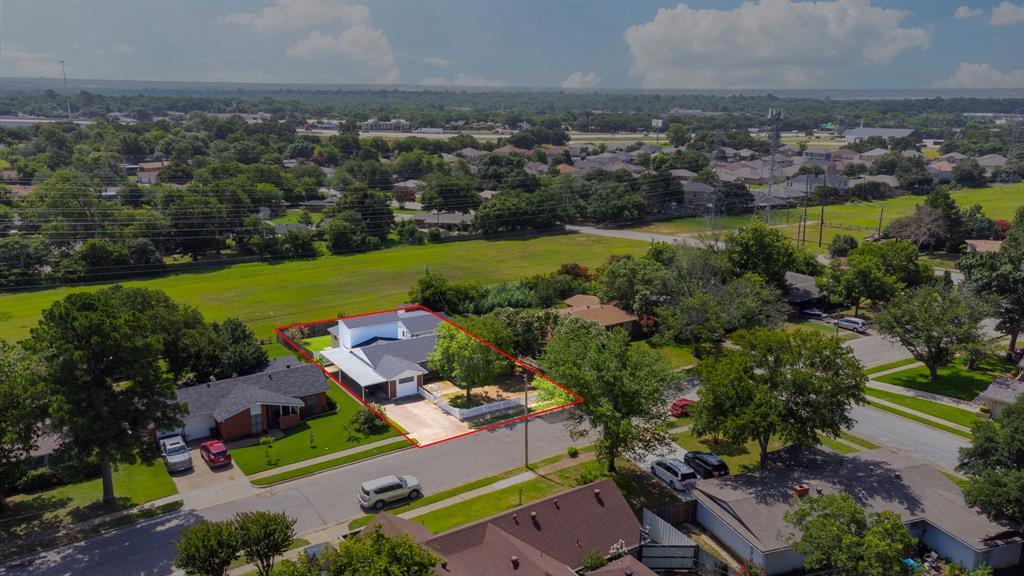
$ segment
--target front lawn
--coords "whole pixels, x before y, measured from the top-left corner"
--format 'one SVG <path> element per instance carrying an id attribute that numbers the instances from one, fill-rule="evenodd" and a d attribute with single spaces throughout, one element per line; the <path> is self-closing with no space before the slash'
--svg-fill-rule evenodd
<path id="1" fill-rule="evenodd" d="M 62 486 L 46 491 L 11 496 L 7 502 L 8 506 L 0 515 L 0 541 L 7 541 L 11 538 L 46 530 L 58 529 L 73 523 L 79 522 L 176 494 L 178 490 L 160 459 L 147 464 L 142 462 L 118 466 L 113 475 L 116 503 L 109 507 L 102 505 L 102 480 L 98 478 Z"/>
<path id="2" fill-rule="evenodd" d="M 877 377 L 877 381 L 942 395 L 966 401 L 973 401 L 992 381 L 996 376 L 1008 373 L 1013 369 L 1012 365 L 1000 358 L 993 356 L 989 356 L 978 362 L 977 370 L 967 371 L 964 359 L 958 359 L 948 366 L 939 369 L 939 380 L 931 381 L 927 367 L 921 366 L 900 371 Z"/>
<path id="3" fill-rule="evenodd" d="M 786 332 L 793 332 L 799 330 L 805 330 L 818 332 L 828 336 L 837 336 L 842 340 L 852 340 L 861 336 L 856 333 L 841 329 L 837 331 L 835 327 L 821 322 L 809 321 L 800 321 L 798 322 L 786 322 L 783 327 Z"/>
<path id="4" fill-rule="evenodd" d="M 389 426 L 385 432 L 374 435 L 363 435 L 352 429 L 350 422 L 352 415 L 362 408 L 361 404 L 336 385 L 332 384 L 327 394 L 339 405 L 337 412 L 312 418 L 295 427 L 284 432 L 284 436 L 275 440 L 269 450 L 262 446 L 256 445 L 232 450 L 233 461 L 247 474 L 252 474 L 273 468 L 306 460 L 359 446 L 397 435 L 396 431 Z"/>
<path id="5" fill-rule="evenodd" d="M 693 355 L 692 346 L 685 346 L 676 344 L 672 344 L 660 346 L 652 346 L 648 340 L 634 341 L 631 345 L 640 348 L 644 348 L 655 351 L 661 355 L 669 364 L 673 368 L 681 368 L 695 365 L 700 361 Z"/>
<path id="6" fill-rule="evenodd" d="M 864 390 L 867 395 L 893 403 L 915 411 L 939 418 L 952 423 L 969 428 L 979 419 L 977 414 L 968 410 L 955 407 L 921 398 L 909 396 L 888 391 L 868 387 Z"/>
<path id="7" fill-rule="evenodd" d="M 756 441 L 750 441 L 743 445 L 736 445 L 723 441 L 716 443 L 712 437 L 697 438 L 688 430 L 675 435 L 674 442 L 681 447 L 688 451 L 695 451 L 710 452 L 719 456 L 729 467 L 731 473 L 737 473 L 755 469 L 759 466 L 760 451 Z M 785 444 L 774 438 L 769 444 L 769 452 L 783 448 Z"/>

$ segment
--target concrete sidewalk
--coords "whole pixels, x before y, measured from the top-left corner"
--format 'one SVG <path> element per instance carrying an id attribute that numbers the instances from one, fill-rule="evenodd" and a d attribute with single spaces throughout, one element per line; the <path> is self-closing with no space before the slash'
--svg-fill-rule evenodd
<path id="1" fill-rule="evenodd" d="M 398 441 L 405 441 L 399 436 L 395 436 L 367 444 L 360 445 L 349 449 L 339 451 L 294 463 L 269 469 L 247 476 L 249 480 L 259 479 L 302 468 L 312 465 L 336 459 L 368 450 Z M 412 447 L 411 443 L 408 447 Z"/>

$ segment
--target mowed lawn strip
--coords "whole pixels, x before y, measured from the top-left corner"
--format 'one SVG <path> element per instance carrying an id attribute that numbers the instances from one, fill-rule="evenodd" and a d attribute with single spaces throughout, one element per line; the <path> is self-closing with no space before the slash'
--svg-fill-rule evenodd
<path id="1" fill-rule="evenodd" d="M 825 446 L 840 454 L 844 455 L 854 453 L 859 451 L 859 448 L 842 441 L 834 439 L 822 434 L 818 434 L 819 441 Z"/>
<path id="2" fill-rule="evenodd" d="M 921 413 L 927 414 L 958 425 L 970 428 L 978 419 L 978 415 L 974 412 L 921 398 L 914 397 L 868 387 L 864 390 L 867 395 L 887 401 Z"/>
<path id="3" fill-rule="evenodd" d="M 284 436 L 275 440 L 269 449 L 258 444 L 232 450 L 233 460 L 247 475 L 352 448 L 398 435 L 390 426 L 381 434 L 363 435 L 354 430 L 350 423 L 352 416 L 363 406 L 333 382 L 329 382 L 328 396 L 339 405 L 336 412 L 311 418 L 297 426 L 284 431 Z"/>
<path id="4" fill-rule="evenodd" d="M 844 440 L 848 442 L 869 450 L 881 448 L 879 446 L 869 441 L 844 431 L 840 433 L 840 437 Z"/>
<path id="5" fill-rule="evenodd" d="M 1013 365 L 995 356 L 988 356 L 978 361 L 976 370 L 967 370 L 964 359 L 958 359 L 948 366 L 939 369 L 939 380 L 932 381 L 927 367 L 921 366 L 876 377 L 877 381 L 932 393 L 972 402 L 992 381 L 998 375 L 1009 373 L 1013 369 Z"/>
<path id="6" fill-rule="evenodd" d="M 916 363 L 918 360 L 914 358 L 907 358 L 871 367 L 865 369 L 865 375 L 871 375 Z"/>
<path id="7" fill-rule="evenodd" d="M 604 263 L 611 254 L 641 254 L 650 247 L 646 242 L 579 234 L 568 234 L 519 240 L 482 240 L 391 248 L 367 253 L 345 256 L 331 256 L 273 264 L 261 263 L 240 264 L 221 269 L 179 273 L 154 279 L 128 282 L 123 284 L 164 290 L 172 299 L 197 307 L 209 322 L 235 316 L 250 325 L 260 338 L 273 338 L 273 327 L 295 323 L 391 308 L 407 301 L 408 291 L 423 274 L 425 267 L 453 281 L 476 281 L 484 283 L 519 279 L 532 274 L 554 272 L 563 263 L 578 262 L 592 268 Z M 42 310 L 69 293 L 94 289 L 98 286 L 76 286 L 62 288 L 0 295 L 0 334 L 10 341 L 22 340 L 37 322 Z M 292 353 L 276 345 L 273 349 L 277 354 Z"/>
<path id="8" fill-rule="evenodd" d="M 61 486 L 53 489 L 29 494 L 16 494 L 7 498 L 7 506 L 0 515 L 0 541 L 42 530 L 58 528 L 176 494 L 178 490 L 160 459 L 147 463 L 139 461 L 132 464 L 119 464 L 113 473 L 114 490 L 117 501 L 115 505 L 110 507 L 102 505 L 102 480 L 98 478 Z"/>
<path id="9" fill-rule="evenodd" d="M 972 434 L 958 429 L 943 425 L 934 421 L 876 402 L 869 401 L 868 404 L 873 407 L 919 423 L 940 430 L 968 439 L 972 439 Z"/>
<path id="10" fill-rule="evenodd" d="M 337 458 L 328 460 L 269 476 L 251 480 L 252 485 L 265 486 L 305 476 L 358 461 L 377 456 L 413 446 L 407 441 L 403 439 L 397 441 L 372 448 Z"/>

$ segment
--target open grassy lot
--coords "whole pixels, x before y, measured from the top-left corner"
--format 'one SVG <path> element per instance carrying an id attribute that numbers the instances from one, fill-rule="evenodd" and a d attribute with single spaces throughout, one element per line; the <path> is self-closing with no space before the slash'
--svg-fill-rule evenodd
<path id="1" fill-rule="evenodd" d="M 964 360 L 958 359 L 948 366 L 939 370 L 939 380 L 931 381 L 927 367 L 922 366 L 908 369 L 877 377 L 878 381 L 933 393 L 972 402 L 992 381 L 996 376 L 1007 373 L 1014 368 L 1011 364 L 996 356 L 989 356 L 978 362 L 977 369 L 973 371 L 967 370 Z"/>
<path id="2" fill-rule="evenodd" d="M 348 449 L 398 435 L 390 426 L 382 434 L 370 435 L 362 435 L 351 428 L 350 419 L 362 406 L 336 385 L 332 383 L 327 394 L 338 404 L 338 412 L 312 418 L 293 428 L 286 431 L 284 436 L 275 440 L 268 451 L 264 446 L 256 445 L 232 450 L 233 461 L 247 474 L 252 474 L 280 466 L 294 463 Z"/>
<path id="3" fill-rule="evenodd" d="M 927 414 L 961 426 L 970 427 L 978 420 L 978 415 L 974 412 L 921 398 L 913 397 L 868 387 L 865 391 L 868 396 L 887 401 L 921 413 Z"/>
<path id="4" fill-rule="evenodd" d="M 737 473 L 757 468 L 759 464 L 759 449 L 756 441 L 751 441 L 743 445 L 736 445 L 723 441 L 717 443 L 710 437 L 697 438 L 689 431 L 678 433 L 673 439 L 676 444 L 688 451 L 701 451 L 715 453 L 728 465 L 731 473 Z M 769 444 L 769 452 L 785 447 L 781 441 L 774 439 Z"/>
<path id="5" fill-rule="evenodd" d="M 877 229 L 880 215 L 883 227 L 893 220 L 912 213 L 915 206 L 924 202 L 925 197 L 908 195 L 879 201 L 856 201 L 844 204 L 826 206 L 824 212 L 823 244 L 825 248 L 834 235 L 845 233 L 862 239 Z M 960 206 L 966 208 L 979 203 L 988 216 L 994 219 L 1012 220 L 1017 207 L 1024 205 L 1024 184 L 1000 185 L 984 188 L 953 191 L 952 196 Z M 669 234 L 692 234 L 710 231 L 708 219 L 701 217 L 689 217 L 650 224 L 639 229 L 646 232 Z M 795 239 L 797 232 L 796 224 L 803 213 L 802 208 L 772 210 L 771 224 L 783 227 L 787 237 Z M 822 220 L 820 207 L 809 207 L 808 214 L 807 246 L 817 245 L 819 229 L 817 223 Z M 737 228 L 749 222 L 752 217 L 750 213 L 716 218 L 716 229 L 725 230 Z"/>
<path id="6" fill-rule="evenodd" d="M 99 477 L 45 491 L 11 496 L 7 502 L 8 506 L 0 515 L 0 542 L 40 531 L 57 529 L 72 524 L 176 494 L 177 489 L 160 459 L 149 463 L 137 462 L 133 464 L 119 466 L 113 473 L 114 489 L 117 500 L 115 505 L 107 507 L 102 504 L 102 483 Z"/>
<path id="7" fill-rule="evenodd" d="M 234 265 L 228 268 L 179 274 L 124 284 L 165 290 L 173 299 L 198 307 L 208 320 L 221 320 L 230 316 L 239 317 L 253 328 L 259 337 L 271 338 L 273 327 L 289 323 L 336 317 L 339 313 L 354 314 L 392 307 L 407 301 L 408 290 L 423 273 L 425 267 L 452 280 L 490 282 L 515 279 L 535 273 L 554 271 L 560 264 L 575 261 L 593 267 L 603 263 L 610 254 L 641 253 L 649 247 L 645 242 L 576 234 L 517 240 L 457 242 L 422 246 L 400 247 L 350 256 L 326 256 L 316 259 L 273 264 L 259 263 Z M 96 289 L 92 287 L 68 287 L 40 291 L 0 295 L 0 335 L 12 342 L 24 338 L 36 323 L 42 310 L 58 299 L 74 291 Z M 273 353 L 288 353 L 283 347 L 273 346 Z"/>
<path id="8" fill-rule="evenodd" d="M 673 368 L 680 368 L 694 365 L 699 362 L 693 355 L 692 347 L 674 344 L 662 346 L 652 346 L 648 340 L 634 341 L 631 345 L 640 348 L 644 348 L 658 352 Z"/>

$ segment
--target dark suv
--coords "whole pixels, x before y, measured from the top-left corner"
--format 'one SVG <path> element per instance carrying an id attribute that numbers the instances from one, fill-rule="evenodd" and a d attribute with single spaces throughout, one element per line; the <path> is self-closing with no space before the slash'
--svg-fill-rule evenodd
<path id="1" fill-rule="evenodd" d="M 683 460 L 688 465 L 702 478 L 706 479 L 729 475 L 729 469 L 726 463 L 722 461 L 719 457 L 713 454 L 705 452 L 687 452 L 684 456 Z"/>

